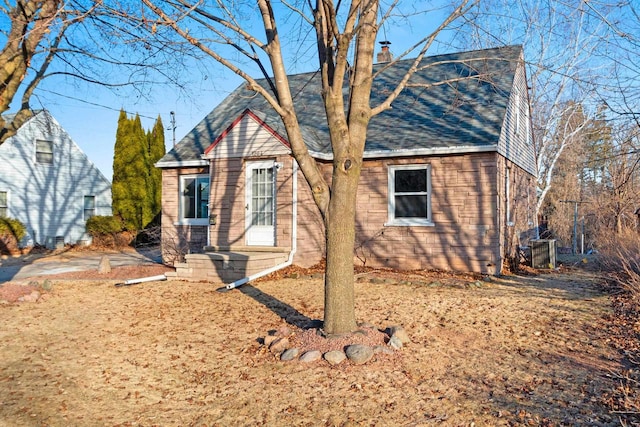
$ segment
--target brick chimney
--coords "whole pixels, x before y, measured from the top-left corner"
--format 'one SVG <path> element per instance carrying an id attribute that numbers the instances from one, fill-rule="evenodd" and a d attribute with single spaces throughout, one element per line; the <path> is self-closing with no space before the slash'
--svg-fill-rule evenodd
<path id="1" fill-rule="evenodd" d="M 386 40 L 384 41 L 379 42 L 382 47 L 381 49 L 382 49 L 377 55 L 377 62 L 379 63 L 383 63 L 390 62 L 393 60 L 393 56 L 389 49 L 389 45 L 392 43 Z"/>

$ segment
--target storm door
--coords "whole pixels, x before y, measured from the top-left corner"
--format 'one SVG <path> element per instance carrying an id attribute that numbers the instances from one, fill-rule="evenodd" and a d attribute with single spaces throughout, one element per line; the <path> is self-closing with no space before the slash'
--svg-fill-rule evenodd
<path id="1" fill-rule="evenodd" d="M 274 161 L 254 161 L 246 163 L 246 197 L 245 201 L 246 217 L 246 245 L 271 246 L 275 246 L 275 180 Z"/>

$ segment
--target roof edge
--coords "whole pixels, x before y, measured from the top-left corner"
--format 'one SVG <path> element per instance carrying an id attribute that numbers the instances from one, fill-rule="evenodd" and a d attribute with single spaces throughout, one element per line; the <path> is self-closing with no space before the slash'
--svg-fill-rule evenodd
<path id="1" fill-rule="evenodd" d="M 190 167 L 209 166 L 209 162 L 205 160 L 189 160 L 185 161 L 168 161 L 162 162 L 160 161 L 155 163 L 154 166 L 160 168 L 169 168 Z"/>
<path id="2" fill-rule="evenodd" d="M 458 147 L 445 147 L 399 150 L 388 150 L 390 151 L 376 150 L 364 152 L 363 159 L 389 158 L 434 155 L 461 154 L 489 152 L 497 152 L 498 148 L 497 144 L 477 147 L 470 146 Z M 200 160 L 178 161 L 162 162 L 158 162 L 154 165 L 159 168 L 174 168 L 185 167 L 206 166 L 210 165 L 207 159 Z M 330 154 L 310 151 L 310 155 L 314 158 L 322 160 L 332 160 L 334 155 Z"/>
<path id="3" fill-rule="evenodd" d="M 446 147 L 424 148 L 401 150 L 376 150 L 366 151 L 363 156 L 363 159 L 389 158 L 398 157 L 420 156 L 431 155 L 461 154 L 470 153 L 490 152 L 499 150 L 497 144 L 492 145 L 479 146 Z M 309 151 L 312 157 L 323 160 L 333 160 L 333 155 L 331 154 Z"/>

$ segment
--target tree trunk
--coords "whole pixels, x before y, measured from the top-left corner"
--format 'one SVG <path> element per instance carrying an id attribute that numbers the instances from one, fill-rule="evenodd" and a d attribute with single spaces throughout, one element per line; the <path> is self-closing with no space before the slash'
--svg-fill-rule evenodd
<path id="1" fill-rule="evenodd" d="M 361 167 L 349 159 L 335 159 L 334 166 L 331 197 L 327 216 L 325 220 L 326 232 L 326 251 L 327 255 L 326 264 L 324 313 L 324 331 L 328 334 L 339 334 L 352 332 L 356 329 L 354 291 L 354 275 L 353 258 L 355 238 L 355 218 L 357 190 Z"/>

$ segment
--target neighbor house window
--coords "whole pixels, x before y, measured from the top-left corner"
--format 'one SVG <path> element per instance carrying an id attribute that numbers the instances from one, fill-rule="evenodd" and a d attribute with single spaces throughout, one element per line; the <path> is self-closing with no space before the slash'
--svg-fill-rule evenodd
<path id="1" fill-rule="evenodd" d="M 0 191 L 0 217 L 7 217 L 8 215 L 8 192 L 6 191 Z"/>
<path id="2" fill-rule="evenodd" d="M 53 142 L 45 140 L 36 140 L 36 162 L 40 164 L 53 164 Z"/>
<path id="3" fill-rule="evenodd" d="M 85 222 L 87 220 L 96 214 L 95 203 L 95 196 L 84 196 L 84 218 Z"/>
<path id="4" fill-rule="evenodd" d="M 209 205 L 209 175 L 198 175 L 196 176 L 182 176 L 180 183 L 181 198 L 180 207 L 180 219 L 188 222 L 197 223 L 202 222 L 204 225 L 208 219 Z"/>
<path id="5" fill-rule="evenodd" d="M 388 225 L 433 225 L 431 214 L 431 169 L 429 165 L 399 165 L 389 166 L 388 173 Z"/>

